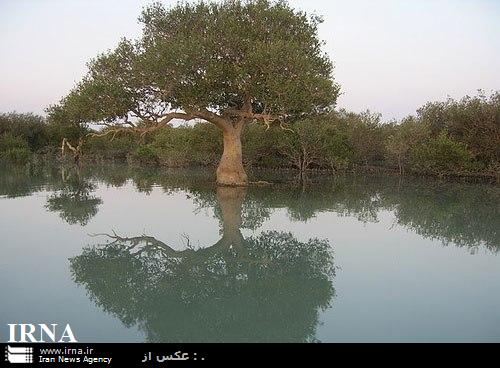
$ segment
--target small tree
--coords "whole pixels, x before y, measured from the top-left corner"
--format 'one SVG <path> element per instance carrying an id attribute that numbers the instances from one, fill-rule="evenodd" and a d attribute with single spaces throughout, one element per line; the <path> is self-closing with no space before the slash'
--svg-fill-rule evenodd
<path id="1" fill-rule="evenodd" d="M 200 2 L 193 4 L 181 3 L 168 9 L 159 4 L 150 5 L 142 12 L 143 36 L 137 41 L 122 40 L 116 49 L 98 57 L 90 63 L 88 75 L 56 106 L 49 108 L 50 112 L 81 124 L 92 122 L 112 127 L 101 134 L 114 135 L 122 131 L 135 132 L 144 135 L 176 119 L 208 121 L 218 127 L 223 133 L 224 150 L 217 172 L 217 183 L 223 185 L 246 185 L 247 177 L 242 164 L 241 134 L 245 126 L 254 121 L 284 125 L 288 119 L 313 112 L 317 113 L 329 109 L 335 102 L 340 88 L 332 80 L 332 63 L 321 49 L 322 43 L 318 38 L 317 29 L 322 19 L 292 9 L 285 1 L 251 0 L 247 1 L 228 0 L 216 3 Z"/>
<path id="2" fill-rule="evenodd" d="M 437 137 L 442 131 L 446 131 L 448 136 L 455 141 L 464 143 L 475 161 L 479 162 L 484 167 L 500 162 L 500 91 L 492 92 L 490 96 L 485 95 L 483 91 L 479 90 L 476 96 L 466 96 L 459 100 L 449 98 L 444 102 L 429 102 L 417 111 L 419 120 L 429 125 L 432 137 Z"/>
<path id="3" fill-rule="evenodd" d="M 45 120 L 43 117 L 29 113 L 20 113 L 12 112 L 10 113 L 0 113 L 0 136 L 7 134 L 17 137 L 26 142 L 30 151 L 36 152 L 46 146 L 48 142 Z"/>
<path id="4" fill-rule="evenodd" d="M 436 138 L 433 138 L 415 148 L 412 153 L 413 168 L 421 172 L 427 172 L 439 175 L 444 175 L 453 172 L 461 172 L 470 168 L 472 157 L 465 144 L 452 139 L 446 131 L 442 131 Z"/>
<path id="5" fill-rule="evenodd" d="M 303 173 L 312 167 L 323 168 L 330 168 L 333 172 L 347 168 L 352 159 L 353 153 L 348 140 L 347 134 L 344 133 L 345 127 L 340 126 L 341 121 L 337 118 L 336 114 L 323 115 L 313 116 L 298 120 L 291 125 L 292 129 L 283 134 L 275 138 L 278 152 L 285 157 L 288 162 Z M 310 128 L 314 125 L 314 129 Z"/>
<path id="6" fill-rule="evenodd" d="M 383 131 L 381 128 L 381 115 L 377 113 L 373 113 L 368 110 L 360 113 L 351 112 L 341 109 L 338 113 L 334 114 L 345 130 L 344 133 L 346 136 L 353 154 L 352 158 L 355 164 L 367 166 L 381 160 L 384 156 L 383 137 Z"/>
<path id="7" fill-rule="evenodd" d="M 399 125 L 392 126 L 393 132 L 387 139 L 386 146 L 386 150 L 387 158 L 397 164 L 400 175 L 403 175 L 409 162 L 411 156 L 411 152 L 421 145 L 424 140 L 429 138 L 430 134 L 428 125 L 416 119 L 412 116 L 409 116 L 402 121 Z"/>
<path id="8" fill-rule="evenodd" d="M 277 138 L 277 144 L 278 152 L 284 156 L 291 165 L 297 169 L 303 174 L 314 164 L 320 164 L 321 158 L 325 155 L 324 148 L 324 141 L 325 137 L 322 134 L 324 130 L 323 123 L 320 116 L 315 118 L 302 119 L 293 123 L 293 128 L 284 134 L 282 139 Z M 316 129 L 311 129 L 311 124 L 316 124 Z"/>

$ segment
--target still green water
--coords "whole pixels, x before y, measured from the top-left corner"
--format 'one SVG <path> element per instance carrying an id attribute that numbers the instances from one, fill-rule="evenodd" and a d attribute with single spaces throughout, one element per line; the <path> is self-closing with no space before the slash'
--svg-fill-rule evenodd
<path id="1" fill-rule="evenodd" d="M 355 176 L 314 178 L 298 183 L 292 175 L 252 173 L 254 178 L 274 181 L 271 187 L 215 188 L 210 171 L 141 169 L 117 165 L 95 165 L 80 169 L 50 165 L 31 167 L 0 167 L 0 317 L 2 340 L 7 341 L 7 323 L 69 323 L 79 342 L 270 342 L 417 342 L 500 341 L 500 187 L 483 184 L 448 183 L 427 179 Z"/>

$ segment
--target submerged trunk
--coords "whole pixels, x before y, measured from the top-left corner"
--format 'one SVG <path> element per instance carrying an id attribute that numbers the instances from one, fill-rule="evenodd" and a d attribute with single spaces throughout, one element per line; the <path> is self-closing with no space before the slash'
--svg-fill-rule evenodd
<path id="1" fill-rule="evenodd" d="M 248 182 L 247 176 L 244 169 L 242 159 L 241 130 L 232 128 L 223 131 L 224 152 L 217 170 L 217 184 L 225 186 L 246 186 Z"/>

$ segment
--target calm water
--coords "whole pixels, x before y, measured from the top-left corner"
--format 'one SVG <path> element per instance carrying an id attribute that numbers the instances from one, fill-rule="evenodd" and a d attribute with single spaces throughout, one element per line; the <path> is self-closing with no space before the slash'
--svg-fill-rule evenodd
<path id="1" fill-rule="evenodd" d="M 273 177 L 261 173 L 253 177 L 277 181 L 275 186 L 243 189 L 214 187 L 208 172 L 191 170 L 134 169 L 122 166 L 94 166 L 81 169 L 48 166 L 32 168 L 0 167 L 0 308 L 1 340 L 7 341 L 7 323 L 69 323 L 80 342 L 246 341 L 401 342 L 500 341 L 500 188 L 490 185 L 447 183 L 423 179 L 400 181 L 396 178 L 352 176 L 312 180 L 301 184 L 283 176 Z"/>

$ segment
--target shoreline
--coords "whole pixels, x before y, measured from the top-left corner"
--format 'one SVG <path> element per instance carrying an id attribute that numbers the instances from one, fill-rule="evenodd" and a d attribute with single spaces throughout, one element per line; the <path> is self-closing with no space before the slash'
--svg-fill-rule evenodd
<path id="1" fill-rule="evenodd" d="M 386 175 L 393 177 L 398 177 L 402 180 L 409 179 L 431 179 L 448 182 L 460 182 L 484 184 L 500 185 L 500 173 L 492 174 L 494 173 L 469 172 L 453 172 L 443 173 L 421 172 L 410 172 L 400 175 L 397 169 L 385 166 L 367 165 L 358 166 L 348 169 L 334 172 L 330 170 L 322 168 L 314 168 L 302 171 L 292 167 L 269 167 L 254 165 L 244 165 L 246 170 L 250 174 L 256 171 L 263 172 L 282 173 L 297 176 L 299 180 L 310 181 L 318 177 L 324 178 L 348 175 L 367 175 L 371 176 Z M 165 169 L 171 170 L 182 169 L 202 169 L 213 170 L 217 166 L 211 165 L 185 165 L 175 166 L 163 165 L 157 162 L 149 163 L 139 162 L 126 158 L 117 158 L 99 157 L 91 155 L 86 155 L 81 158 L 81 166 L 92 164 L 115 164 L 126 165 L 130 167 Z M 57 163 L 65 165 L 75 165 L 72 159 L 68 157 L 63 159 L 57 155 L 49 154 L 34 154 L 31 158 L 24 162 L 17 162 L 9 160 L 0 160 L 0 164 L 5 165 L 35 165 L 39 163 Z M 261 180 L 257 177 L 253 181 L 258 182 Z"/>

